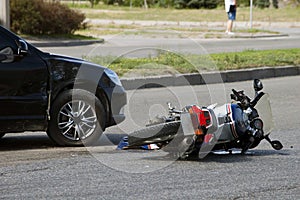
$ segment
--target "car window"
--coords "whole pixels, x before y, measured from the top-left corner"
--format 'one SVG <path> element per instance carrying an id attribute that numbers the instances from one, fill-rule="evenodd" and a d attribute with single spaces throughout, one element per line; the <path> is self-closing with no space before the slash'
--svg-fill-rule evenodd
<path id="1" fill-rule="evenodd" d="M 15 52 L 17 49 L 17 45 L 15 41 L 13 41 L 15 40 L 9 37 L 4 33 L 0 32 L 0 51 L 4 51 L 3 50 L 6 52 L 8 51 L 7 48 L 9 47 L 11 51 L 12 49 L 13 53 L 17 53 Z"/>
<path id="2" fill-rule="evenodd" d="M 14 56 L 13 51 L 11 47 L 6 47 L 2 49 L 0 49 L 0 56 L 1 54 L 5 55 L 5 59 L 0 62 L 3 63 L 10 63 L 14 61 Z"/>
<path id="3" fill-rule="evenodd" d="M 5 33 L 0 32 L 0 54 L 5 54 L 3 55 L 7 58 L 3 60 L 2 59 L 1 63 L 10 63 L 14 61 L 14 54 L 16 54 L 17 48 L 17 46 L 13 38 L 11 38 Z"/>

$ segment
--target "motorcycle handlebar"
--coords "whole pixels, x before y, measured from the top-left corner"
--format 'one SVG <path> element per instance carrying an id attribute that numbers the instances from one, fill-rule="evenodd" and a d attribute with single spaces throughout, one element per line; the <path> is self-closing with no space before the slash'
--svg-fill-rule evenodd
<path id="1" fill-rule="evenodd" d="M 183 112 L 180 110 L 176 110 L 176 108 L 172 106 L 170 102 L 167 103 L 169 109 L 169 113 L 181 114 Z"/>
<path id="2" fill-rule="evenodd" d="M 170 113 L 180 114 L 184 111 L 173 109 L 169 110 Z"/>
<path id="3" fill-rule="evenodd" d="M 232 89 L 233 94 L 234 94 L 237 99 L 235 100 L 242 101 L 243 99 L 243 98 L 239 92 L 238 92 L 234 89 Z"/>
<path id="4" fill-rule="evenodd" d="M 250 100 L 250 98 L 244 94 L 242 93 L 244 92 L 239 92 L 234 89 L 232 89 L 232 91 L 234 95 L 234 97 L 236 97 L 235 101 L 236 100 L 241 102 L 246 99 Z M 251 100 L 249 106 L 253 108 L 255 107 L 258 102 L 265 93 L 263 92 L 259 92 L 261 93 L 258 93 L 252 101 Z"/>

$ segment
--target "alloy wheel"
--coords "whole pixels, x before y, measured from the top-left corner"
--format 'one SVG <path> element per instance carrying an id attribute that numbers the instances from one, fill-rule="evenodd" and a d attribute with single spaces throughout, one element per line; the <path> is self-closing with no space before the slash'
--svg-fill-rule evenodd
<path id="1" fill-rule="evenodd" d="M 82 140 L 90 136 L 95 130 L 97 126 L 97 117 L 96 112 L 93 106 L 92 106 L 86 102 L 81 100 L 74 100 L 65 104 L 60 110 L 58 114 L 58 127 L 61 132 L 62 135 L 68 139 L 75 141 Z"/>

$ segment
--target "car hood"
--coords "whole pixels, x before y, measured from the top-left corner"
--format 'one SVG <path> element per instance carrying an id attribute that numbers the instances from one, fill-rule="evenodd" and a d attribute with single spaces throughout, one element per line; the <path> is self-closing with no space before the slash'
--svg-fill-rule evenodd
<path id="1" fill-rule="evenodd" d="M 68 56 L 64 55 L 54 54 L 49 53 L 47 59 L 50 60 L 56 60 L 62 62 L 68 62 L 76 64 L 88 64 L 100 67 L 100 68 L 104 68 L 103 66 L 97 65 L 93 63 L 91 63 L 85 60 L 78 58 Z"/>
<path id="2" fill-rule="evenodd" d="M 57 68 L 56 67 L 62 68 L 61 67 L 65 68 L 65 69 L 69 68 L 73 69 L 81 67 L 79 68 L 85 67 L 83 68 L 98 70 L 102 71 L 107 68 L 106 67 L 93 63 L 90 62 L 79 58 L 69 57 L 64 55 L 52 54 L 48 54 L 48 56 L 47 61 L 50 62 L 51 67 Z"/>
<path id="3" fill-rule="evenodd" d="M 102 76 L 106 69 L 105 67 L 86 61 L 82 59 L 76 58 L 60 55 L 52 54 L 48 54 L 47 58 L 46 59 L 47 62 L 49 67 L 49 71 L 52 75 L 54 81 L 74 81 L 75 79 L 80 80 L 80 79 L 91 80 L 99 80 Z"/>

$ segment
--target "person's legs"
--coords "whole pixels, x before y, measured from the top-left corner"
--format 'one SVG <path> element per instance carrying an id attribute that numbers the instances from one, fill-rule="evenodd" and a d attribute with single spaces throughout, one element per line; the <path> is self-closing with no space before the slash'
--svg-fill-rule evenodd
<path id="1" fill-rule="evenodd" d="M 228 20 L 227 24 L 227 28 L 226 33 L 232 32 L 233 22 L 233 20 Z"/>
<path id="2" fill-rule="evenodd" d="M 228 12 L 228 17 L 227 28 L 226 33 L 231 34 L 233 34 L 232 30 L 233 26 L 233 21 L 235 20 L 236 16 L 236 11 L 231 11 L 233 12 Z"/>

